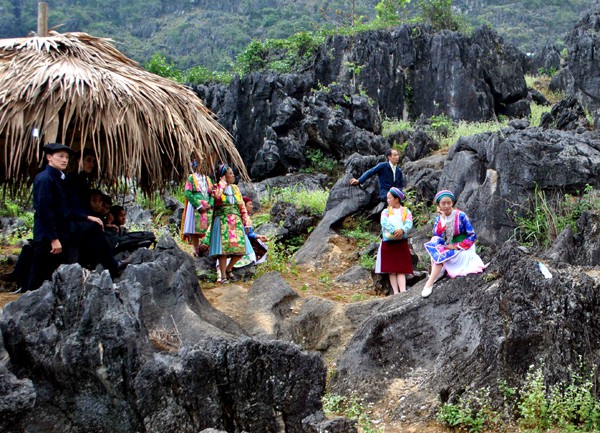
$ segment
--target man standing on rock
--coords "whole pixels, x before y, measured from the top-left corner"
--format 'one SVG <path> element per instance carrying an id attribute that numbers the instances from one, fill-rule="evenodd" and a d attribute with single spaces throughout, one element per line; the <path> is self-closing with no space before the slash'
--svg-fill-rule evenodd
<path id="1" fill-rule="evenodd" d="M 358 179 L 352 178 L 349 183 L 353 186 L 362 185 L 365 181 L 377 173 L 379 184 L 379 192 L 381 202 L 386 202 L 387 198 L 387 194 L 392 187 L 402 189 L 404 185 L 403 174 L 398 165 L 399 159 L 399 154 L 397 150 L 393 149 L 388 149 L 385 153 L 387 160 L 378 164 L 364 173 Z"/>

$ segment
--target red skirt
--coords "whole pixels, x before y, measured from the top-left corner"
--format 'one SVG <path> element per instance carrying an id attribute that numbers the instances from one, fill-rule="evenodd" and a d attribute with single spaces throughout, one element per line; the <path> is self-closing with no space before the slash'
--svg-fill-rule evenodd
<path id="1" fill-rule="evenodd" d="M 378 254 L 376 269 L 376 273 L 389 273 L 412 274 L 413 270 L 412 261 L 409 247 L 408 240 L 404 239 L 399 241 L 391 241 L 381 242 Z"/>

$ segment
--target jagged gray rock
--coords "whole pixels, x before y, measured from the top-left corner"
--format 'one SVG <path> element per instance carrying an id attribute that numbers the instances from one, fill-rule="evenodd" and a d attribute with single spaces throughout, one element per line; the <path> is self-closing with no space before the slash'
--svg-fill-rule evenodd
<path id="1" fill-rule="evenodd" d="M 540 127 L 545 128 L 550 128 L 568 131 L 570 130 L 580 132 L 590 129 L 590 125 L 583 108 L 575 96 L 569 96 L 554 105 L 549 113 L 544 113 L 540 121 Z"/>
<path id="2" fill-rule="evenodd" d="M 567 71 L 554 83 L 555 87 L 566 86 L 569 94 L 574 94 L 584 107 L 594 113 L 600 106 L 600 86 L 599 82 L 600 72 L 600 66 L 596 60 L 596 54 L 600 48 L 600 3 L 594 1 L 588 10 L 582 14 L 580 20 L 565 39 L 569 55 L 567 65 Z"/>
<path id="3" fill-rule="evenodd" d="M 547 383 L 569 380 L 569 366 L 580 365 L 579 355 L 586 365 L 595 366 L 600 342 L 599 312 L 595 298 L 600 282 L 597 272 L 576 267 L 565 267 L 559 262 L 547 263 L 554 279 L 546 280 L 537 268 L 537 259 L 520 251 L 515 243 L 507 242 L 495 257 L 486 274 L 441 280 L 437 283 L 430 298 L 422 299 L 418 291 L 402 296 L 388 297 L 381 303 L 361 303 L 353 305 L 354 314 L 364 318 L 337 364 L 337 371 L 332 382 L 333 392 L 356 393 L 374 401 L 395 398 L 394 413 L 397 418 L 403 413 L 409 421 L 433 415 L 441 403 L 453 401 L 468 388 L 491 387 L 493 398 L 501 401 L 502 397 L 497 387 L 497 380 L 503 378 L 511 386 L 520 387 L 531 365 L 538 365 L 541 358 L 546 361 L 544 370 Z M 400 391 L 393 384 L 410 384 Z M 410 387 L 411 380 L 420 385 Z M 388 394 L 393 387 L 394 396 Z"/>
<path id="4" fill-rule="evenodd" d="M 588 184 L 596 188 L 600 187 L 600 139 L 595 133 L 589 132 L 578 134 L 550 129 L 532 128 L 521 130 L 507 128 L 498 132 L 481 134 L 469 137 L 461 137 L 449 152 L 437 188 L 454 190 L 458 200 L 457 207 L 466 211 L 477 229 L 478 237 L 490 244 L 500 244 L 511 237 L 516 226 L 513 212 L 520 216 L 537 189 L 541 191 L 559 191 L 570 192 L 583 191 Z"/>
<path id="5" fill-rule="evenodd" d="M 0 333 L 0 430 L 7 432 L 24 430 L 24 419 L 27 413 L 33 409 L 36 399 L 36 392 L 31 380 L 27 379 L 19 379 L 7 368 L 6 364 L 9 360 L 9 356 L 4 347 L 2 335 Z"/>
<path id="6" fill-rule="evenodd" d="M 114 283 L 107 272 L 90 272 L 77 265 L 64 265 L 40 289 L 28 293 L 6 306 L 0 319 L 0 326 L 9 358 L 9 374 L 0 375 L 0 385 L 14 390 L 12 405 L 6 406 L 1 423 L 11 423 L 5 431 L 118 432 L 152 431 L 171 432 L 196 432 L 210 427 L 226 431 L 304 432 L 303 419 L 321 412 L 321 396 L 324 391 L 326 370 L 320 355 L 303 353 L 296 345 L 277 341 L 261 342 L 247 338 L 239 324 L 210 306 L 200 291 L 191 258 L 179 250 L 172 238 L 162 237 L 155 250 L 139 250 L 134 253 L 134 263 L 127 268 L 120 280 Z"/>
<path id="7" fill-rule="evenodd" d="M 429 27 L 403 26 L 396 29 L 362 32 L 355 35 L 330 37 L 317 56 L 314 67 L 301 74 L 254 73 L 235 78 L 230 85 L 196 86 L 195 91 L 218 116 L 220 123 L 232 133 L 239 151 L 252 177 L 258 180 L 297 171 L 309 165 L 306 155 L 309 149 L 321 150 L 325 156 L 341 160 L 355 153 L 377 155 L 383 153 L 390 143 L 379 135 L 381 131 L 380 114 L 392 118 L 413 118 L 443 115 L 456 119 L 473 121 L 495 119 L 500 114 L 525 118 L 529 113 L 529 99 L 523 71 L 524 55 L 488 28 L 477 29 L 471 37 L 448 31 L 433 33 Z M 423 150 L 421 145 L 407 151 L 409 158 L 419 158 Z"/>
<path id="8" fill-rule="evenodd" d="M 335 183 L 330 192 L 323 218 L 312 232 L 301 248 L 297 251 L 294 257 L 299 264 L 310 264 L 318 267 L 320 262 L 325 259 L 330 248 L 329 241 L 335 232 L 331 227 L 346 217 L 369 205 L 376 205 L 379 201 L 378 189 L 376 175 L 360 187 L 349 185 L 350 179 L 361 174 L 382 160 L 380 157 L 364 156 L 353 154 L 345 162 L 346 174 Z"/>

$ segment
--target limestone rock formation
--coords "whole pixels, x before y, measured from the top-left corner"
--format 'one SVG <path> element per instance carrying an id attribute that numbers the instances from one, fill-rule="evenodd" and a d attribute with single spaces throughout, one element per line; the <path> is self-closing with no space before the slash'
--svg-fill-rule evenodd
<path id="1" fill-rule="evenodd" d="M 568 380 L 568 366 L 578 365 L 580 356 L 587 365 L 595 366 L 600 342 L 598 305 L 595 301 L 600 279 L 597 272 L 590 269 L 562 266 L 559 261 L 547 264 L 555 278 L 545 279 L 537 268 L 537 259 L 522 252 L 514 242 L 505 244 L 484 276 L 476 275 L 438 282 L 431 298 L 424 300 L 416 293 L 386 299 L 375 312 L 369 307 L 370 314 L 359 326 L 338 362 L 332 388 L 336 392 L 355 392 L 377 401 L 402 396 L 394 408 L 396 417 L 404 415 L 413 420 L 433 414 L 439 404 L 454 400 L 466 389 L 490 386 L 500 401 L 496 380 L 503 377 L 511 387 L 521 385 L 530 366 L 539 364 L 540 359 L 545 360 L 546 378 L 549 383 Z M 399 391 L 398 386 L 414 381 L 420 385 Z M 366 309 L 363 303 L 350 307 L 354 310 Z"/>
<path id="2" fill-rule="evenodd" d="M 299 74 L 253 73 L 233 80 L 230 85 L 196 86 L 195 91 L 218 116 L 219 120 L 232 134 L 252 177 L 257 180 L 290 173 L 308 166 L 307 150 L 320 150 L 325 156 L 339 160 L 347 158 L 353 153 L 380 155 L 391 144 L 379 135 L 381 131 L 380 115 L 392 118 L 417 118 L 421 116 L 444 115 L 454 119 L 475 121 L 493 119 L 500 114 L 516 117 L 526 117 L 529 113 L 529 99 L 523 73 L 524 55 L 487 28 L 476 30 L 472 36 L 446 31 L 434 33 L 427 27 L 403 26 L 393 30 L 370 31 L 350 36 L 331 36 L 318 55 L 313 68 Z M 407 148 L 407 155 L 413 160 L 423 155 L 422 151 L 433 146 L 423 137 L 418 137 L 419 148 Z"/>
<path id="3" fill-rule="evenodd" d="M 325 366 L 319 355 L 302 352 L 298 346 L 283 342 L 262 342 L 248 338 L 238 323 L 210 306 L 200 291 L 191 258 L 179 250 L 170 238 L 162 238 L 156 250 L 138 250 L 120 281 L 114 283 L 107 272 L 90 272 L 77 265 L 64 265 L 40 288 L 7 305 L 0 316 L 0 326 L 9 360 L 0 364 L 0 388 L 6 390 L 0 399 L 3 431 L 84 432 L 133 432 L 137 431 L 194 432 L 209 428 L 226 431 L 305 432 L 325 421 L 321 404 L 325 383 Z"/>
<path id="4" fill-rule="evenodd" d="M 582 14 L 580 21 L 566 38 L 566 42 L 569 55 L 567 64 L 568 74 L 572 80 L 572 88 L 566 89 L 570 94 L 574 94 L 584 107 L 594 113 L 600 106 L 600 86 L 599 82 L 600 68 L 596 59 L 596 54 L 600 47 L 600 3 L 594 1 L 588 10 Z"/>

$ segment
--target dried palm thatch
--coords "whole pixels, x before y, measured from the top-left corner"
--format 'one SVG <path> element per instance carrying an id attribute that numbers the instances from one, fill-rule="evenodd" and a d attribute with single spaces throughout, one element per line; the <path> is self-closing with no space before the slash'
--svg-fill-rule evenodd
<path id="1" fill-rule="evenodd" d="M 192 91 L 176 83 L 148 72 L 114 48 L 108 39 L 96 38 L 84 33 L 66 33 L 49 36 L 0 40 L 0 182 L 17 183 L 30 182 L 42 164 L 41 146 L 46 143 L 61 142 L 76 150 L 91 148 L 96 155 L 103 178 L 110 182 L 125 178 L 137 178 L 145 191 L 159 190 L 170 180 L 178 181 L 188 174 L 190 161 L 195 158 L 208 168 L 219 162 L 227 162 L 238 169 L 243 179 L 248 179 L 244 165 L 229 133 L 212 118 L 212 114 Z M 32 136 L 37 128 L 40 137 Z"/>

